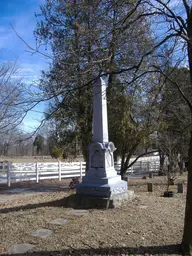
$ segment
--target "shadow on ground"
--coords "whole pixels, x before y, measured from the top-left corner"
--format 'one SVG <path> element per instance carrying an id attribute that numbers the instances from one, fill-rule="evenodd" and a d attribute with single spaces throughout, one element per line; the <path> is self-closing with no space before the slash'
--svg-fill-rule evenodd
<path id="1" fill-rule="evenodd" d="M 64 198 L 58 200 L 46 202 L 41 203 L 31 204 L 21 205 L 13 207 L 0 209 L 0 213 L 6 213 L 18 211 L 23 211 L 27 210 L 40 208 L 43 207 L 68 207 L 70 208 L 74 206 L 75 208 L 75 205 L 72 205 L 68 203 L 71 202 L 75 202 L 76 198 L 76 197 L 75 193 Z"/>
<path id="2" fill-rule="evenodd" d="M 37 256 L 42 256 L 69 255 L 67 256 L 74 255 L 80 255 L 84 256 L 93 255 L 97 256 L 101 255 L 116 256 L 120 255 L 124 256 L 129 255 L 150 255 L 148 254 L 157 255 L 169 255 L 174 254 L 181 255 L 181 245 L 169 245 L 165 246 L 156 246 L 136 247 L 126 247 L 106 248 L 102 248 L 94 249 L 96 248 L 82 249 L 74 249 L 72 248 L 68 250 L 54 251 L 39 251 L 29 252 L 21 254 L 15 254 L 18 256 L 18 255 Z M 3 254 L 4 256 L 7 255 L 11 255 L 9 254 Z M 89 247 L 89 245 L 86 246 Z"/>
<path id="3" fill-rule="evenodd" d="M 32 193 L 41 192 L 45 192 L 58 191 L 62 191 L 68 189 L 69 189 L 69 185 L 66 184 L 62 185 L 53 185 L 49 184 L 51 185 L 45 185 L 37 186 L 37 185 L 25 187 L 26 186 L 21 187 L 17 186 L 8 188 L 4 187 L 0 187 L 0 195 L 6 195 L 17 194 L 21 194 L 25 192 L 34 192 Z"/>

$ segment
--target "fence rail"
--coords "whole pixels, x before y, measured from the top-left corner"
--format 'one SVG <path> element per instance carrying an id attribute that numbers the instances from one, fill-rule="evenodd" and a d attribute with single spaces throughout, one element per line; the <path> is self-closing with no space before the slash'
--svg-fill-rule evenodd
<path id="1" fill-rule="evenodd" d="M 155 160 L 150 160 L 152 161 L 138 161 L 134 163 L 131 167 L 127 169 L 126 174 L 126 175 L 141 174 L 141 175 L 145 173 L 145 174 L 148 173 L 154 172 L 154 173 L 159 171 L 159 167 L 160 167 L 159 161 Z M 116 164 L 116 169 L 118 174 L 120 174 L 121 165 L 120 164 Z"/>
<path id="2" fill-rule="evenodd" d="M 85 169 L 86 163 L 84 162 L 79 162 L 67 163 L 62 162 L 44 163 L 18 163 L 4 162 L 0 162 L 0 179 L 1 183 L 6 183 L 9 187 L 11 186 L 11 182 L 24 181 L 36 181 L 37 183 L 41 180 L 50 179 L 56 179 L 60 180 L 66 178 L 80 177 L 81 179 L 85 174 Z"/>
<path id="3" fill-rule="evenodd" d="M 58 161 L 59 162 L 54 162 L 42 163 L 38 162 L 34 163 L 20 163 L 4 162 L 0 162 L 0 183 L 6 183 L 10 187 L 12 182 L 25 181 L 36 181 L 37 183 L 41 180 L 53 179 L 57 179 L 59 180 L 67 178 L 79 177 L 81 178 L 85 175 L 85 171 L 86 163 L 84 162 L 71 162 L 67 163 Z M 141 174 L 153 172 L 157 172 L 159 169 L 159 161 L 153 160 L 149 161 L 138 161 L 129 168 L 126 173 L 128 175 Z M 120 164 L 115 164 L 115 168 L 120 175 Z"/>

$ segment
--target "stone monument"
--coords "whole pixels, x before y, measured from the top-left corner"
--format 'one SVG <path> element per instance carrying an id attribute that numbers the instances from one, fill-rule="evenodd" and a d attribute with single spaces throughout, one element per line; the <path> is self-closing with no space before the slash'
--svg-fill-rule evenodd
<path id="1" fill-rule="evenodd" d="M 76 186 L 76 194 L 81 200 L 81 204 L 86 204 L 87 207 L 91 207 L 98 206 L 98 204 L 103 205 L 110 200 L 110 205 L 108 205 L 112 207 L 119 206 L 123 200 L 131 200 L 134 196 L 134 191 L 128 191 L 128 186 L 126 181 L 122 181 L 120 175 L 118 175 L 114 167 L 114 160 L 113 153 L 115 149 L 113 142 L 109 142 L 108 135 L 108 125 L 107 110 L 106 89 L 106 85 L 103 79 L 98 78 L 93 87 L 93 134 L 92 141 L 88 148 L 89 152 L 89 161 L 88 170 L 87 174 L 83 177 L 82 182 Z"/>

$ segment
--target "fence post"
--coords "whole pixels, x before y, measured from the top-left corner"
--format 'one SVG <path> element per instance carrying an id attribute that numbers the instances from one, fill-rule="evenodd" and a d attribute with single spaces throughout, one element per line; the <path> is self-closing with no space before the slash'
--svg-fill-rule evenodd
<path id="1" fill-rule="evenodd" d="M 134 167 L 133 166 L 135 165 L 132 165 L 131 168 L 131 174 L 135 173 L 134 172 Z"/>
<path id="2" fill-rule="evenodd" d="M 82 179 L 82 161 L 80 161 L 80 179 Z"/>
<path id="3" fill-rule="evenodd" d="M 61 181 L 61 163 L 59 159 L 58 161 L 58 171 L 59 181 Z"/>
<path id="4" fill-rule="evenodd" d="M 9 162 L 7 162 L 7 184 L 9 188 L 11 185 L 11 163 Z"/>
<path id="5" fill-rule="evenodd" d="M 151 170 L 150 166 L 151 167 L 149 160 L 147 163 L 147 172 L 150 172 Z"/>
<path id="6" fill-rule="evenodd" d="M 154 170 L 156 173 L 157 170 L 156 161 L 154 162 L 155 164 Z"/>
<path id="7" fill-rule="evenodd" d="M 148 192 L 153 192 L 153 184 L 151 183 L 146 184 L 148 185 Z"/>
<path id="8" fill-rule="evenodd" d="M 177 189 L 178 189 L 178 193 L 183 193 L 183 184 L 181 183 L 179 183 Z"/>
<path id="9" fill-rule="evenodd" d="M 36 179 L 36 183 L 39 183 L 39 175 L 38 166 L 38 162 L 36 162 L 35 165 Z"/>

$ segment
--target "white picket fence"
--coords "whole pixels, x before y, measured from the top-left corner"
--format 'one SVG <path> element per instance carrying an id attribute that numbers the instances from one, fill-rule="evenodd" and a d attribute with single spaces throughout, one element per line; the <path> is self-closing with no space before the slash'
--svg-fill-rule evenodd
<path id="1" fill-rule="evenodd" d="M 147 160 L 143 161 L 138 161 L 131 166 L 131 167 L 126 171 L 130 173 L 141 172 L 155 172 L 159 171 L 160 164 L 159 161 L 154 160 L 150 161 L 146 161 Z"/>
<path id="2" fill-rule="evenodd" d="M 127 169 L 126 173 L 127 175 L 134 174 L 138 174 L 154 172 L 158 172 L 159 170 L 160 164 L 158 160 L 153 160 L 147 161 L 144 159 L 145 160 L 135 162 L 131 167 Z M 120 173 L 121 163 L 120 165 L 119 163 L 115 165 L 116 167 L 117 173 Z"/>
<path id="3" fill-rule="evenodd" d="M 6 183 L 10 187 L 12 182 L 23 181 L 36 181 L 37 183 L 41 180 L 54 179 L 62 180 L 61 179 L 77 177 L 81 178 L 85 175 L 85 171 L 86 163 L 84 162 L 50 162 L 44 163 L 40 162 L 32 163 L 14 163 L 5 161 L 7 162 L 0 162 L 0 183 Z M 127 175 L 136 174 L 148 173 L 153 172 L 157 172 L 159 169 L 159 162 L 156 158 L 154 159 L 142 159 L 142 161 L 138 161 L 129 168 L 126 173 Z M 115 164 L 115 168 L 118 174 L 120 174 L 120 164 Z"/>
<path id="4" fill-rule="evenodd" d="M 64 178 L 71 178 L 76 177 L 83 178 L 81 177 L 85 175 L 85 169 L 86 163 L 84 162 L 75 162 L 69 163 L 63 162 L 57 161 L 59 162 L 54 162 L 42 163 L 38 162 L 34 163 L 20 163 L 4 162 L 0 162 L 0 179 L 1 183 L 6 183 L 10 187 L 12 182 L 23 181 L 36 181 L 37 183 L 41 180 L 50 179 L 56 179 L 60 180 Z"/>

